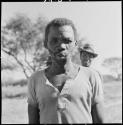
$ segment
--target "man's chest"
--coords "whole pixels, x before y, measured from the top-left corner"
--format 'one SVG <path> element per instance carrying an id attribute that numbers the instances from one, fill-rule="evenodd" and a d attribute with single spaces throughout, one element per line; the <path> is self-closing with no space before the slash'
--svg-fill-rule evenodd
<path id="1" fill-rule="evenodd" d="M 50 83 L 60 91 L 61 91 L 61 90 L 69 77 L 64 74 L 59 74 L 61 75 L 58 75 L 51 77 L 48 79 Z"/>
<path id="2" fill-rule="evenodd" d="M 92 93 L 91 86 L 89 86 L 87 82 L 90 82 L 85 80 L 79 79 L 74 80 L 70 79 L 68 79 L 58 76 L 60 77 L 54 78 L 54 82 L 55 82 L 60 79 L 62 81 L 58 83 L 61 84 L 63 84 L 64 81 L 64 85 L 61 90 L 60 92 L 59 89 L 55 86 L 48 80 L 47 79 L 46 83 L 42 84 L 35 89 L 37 89 L 36 92 L 38 93 L 36 93 L 39 104 L 40 103 L 50 104 L 51 102 L 55 104 L 59 99 L 63 99 L 67 102 L 73 102 L 79 100 L 83 99 L 81 98 L 87 99 L 85 100 L 91 99 Z"/>

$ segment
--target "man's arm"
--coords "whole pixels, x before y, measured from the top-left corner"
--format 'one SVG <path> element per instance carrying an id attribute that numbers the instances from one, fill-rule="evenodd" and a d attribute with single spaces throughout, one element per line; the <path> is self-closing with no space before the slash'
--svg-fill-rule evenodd
<path id="1" fill-rule="evenodd" d="M 105 123 L 105 119 L 104 110 L 104 102 L 100 102 L 95 104 L 92 106 L 92 111 L 91 111 L 93 122 L 94 123 Z"/>
<path id="2" fill-rule="evenodd" d="M 39 110 L 38 108 L 33 106 L 29 104 L 28 105 L 28 112 L 29 124 L 40 124 Z"/>
<path id="3" fill-rule="evenodd" d="M 94 86 L 93 87 L 93 100 L 91 113 L 92 115 L 93 123 L 105 123 L 105 119 L 104 104 L 104 95 L 103 88 L 104 90 L 103 85 L 103 80 L 101 78 L 99 73 L 97 72 L 95 72 L 95 77 L 94 75 L 95 79 L 96 80 L 93 79 L 92 81 Z"/>

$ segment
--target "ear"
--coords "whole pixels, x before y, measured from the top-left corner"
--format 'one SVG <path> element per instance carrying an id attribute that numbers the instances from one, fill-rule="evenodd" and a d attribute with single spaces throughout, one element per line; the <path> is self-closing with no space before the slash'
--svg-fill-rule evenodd
<path id="1" fill-rule="evenodd" d="M 47 50 L 47 42 L 45 38 L 44 42 L 44 46 Z"/>

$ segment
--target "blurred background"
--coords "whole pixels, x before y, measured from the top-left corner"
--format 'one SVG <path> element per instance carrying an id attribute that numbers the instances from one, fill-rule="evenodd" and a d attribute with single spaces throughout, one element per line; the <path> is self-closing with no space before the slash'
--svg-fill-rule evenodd
<path id="1" fill-rule="evenodd" d="M 28 123 L 27 104 L 27 80 L 33 72 L 40 68 L 44 68 L 49 54 L 47 50 L 43 46 L 44 35 L 44 31 L 46 26 L 49 21 L 56 17 L 65 17 L 71 19 L 77 27 L 79 40 L 88 39 L 94 45 L 96 52 L 98 56 L 93 62 L 92 67 L 99 71 L 103 77 L 104 92 L 105 100 L 105 109 L 106 113 L 107 123 L 122 123 L 122 37 L 121 8 L 121 2 L 115 2 L 54 2 L 53 3 L 47 2 L 2 2 L 1 29 L 1 69 L 2 103 L 2 124 L 24 124 Z M 74 62 L 80 64 L 79 55 L 77 51 L 73 59 Z"/>

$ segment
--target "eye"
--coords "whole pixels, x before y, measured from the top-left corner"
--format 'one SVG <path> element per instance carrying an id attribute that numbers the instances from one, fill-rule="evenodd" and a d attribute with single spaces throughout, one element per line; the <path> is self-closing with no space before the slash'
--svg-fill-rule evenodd
<path id="1" fill-rule="evenodd" d="M 71 43 L 73 41 L 71 40 L 66 40 L 66 43 Z"/>
<path id="2" fill-rule="evenodd" d="M 93 55 L 91 55 L 90 58 L 93 58 Z"/>
<path id="3" fill-rule="evenodd" d="M 52 45 L 53 45 L 57 43 L 58 43 L 58 42 L 57 38 L 55 38 L 51 40 L 50 43 Z"/>
<path id="4" fill-rule="evenodd" d="M 66 43 L 67 44 L 72 42 L 72 40 L 68 39 L 63 39 L 64 43 Z"/>

